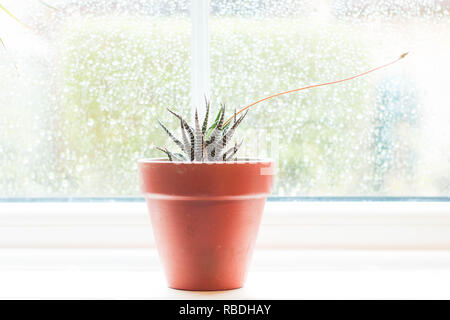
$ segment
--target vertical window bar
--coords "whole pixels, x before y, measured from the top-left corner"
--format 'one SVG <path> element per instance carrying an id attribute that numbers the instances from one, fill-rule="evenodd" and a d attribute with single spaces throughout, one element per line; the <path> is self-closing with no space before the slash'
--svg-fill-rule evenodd
<path id="1" fill-rule="evenodd" d="M 193 109 L 198 108 L 200 117 L 203 117 L 205 112 L 205 106 L 204 99 L 205 95 L 209 98 L 210 89 L 209 88 L 210 66 L 209 57 L 209 22 L 210 0 L 191 0 L 191 7 L 192 39 L 192 68 L 191 73 L 192 77 L 191 90 L 191 102 Z"/>

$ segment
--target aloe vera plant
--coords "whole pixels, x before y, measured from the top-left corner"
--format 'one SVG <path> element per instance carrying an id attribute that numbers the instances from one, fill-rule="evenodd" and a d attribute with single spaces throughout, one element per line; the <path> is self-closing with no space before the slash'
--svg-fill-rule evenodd
<path id="1" fill-rule="evenodd" d="M 225 104 L 221 105 L 214 121 L 211 125 L 208 125 L 210 110 L 210 103 L 205 97 L 206 107 L 206 113 L 201 125 L 199 119 L 197 109 L 195 112 L 194 125 L 190 126 L 180 115 L 169 109 L 168 110 L 171 114 L 178 118 L 180 122 L 181 140 L 175 137 L 169 129 L 158 120 L 159 123 L 163 129 L 179 148 L 181 152 L 172 152 L 165 148 L 157 147 L 157 149 L 165 153 L 170 161 L 196 161 L 201 162 L 224 161 L 231 161 L 236 160 L 236 155 L 243 142 L 236 143 L 231 147 L 227 147 L 233 136 L 237 128 L 248 113 L 249 108 L 263 101 L 282 95 L 313 88 L 335 84 L 355 79 L 389 66 L 404 58 L 409 53 L 405 52 L 401 56 L 395 60 L 385 64 L 350 77 L 334 81 L 311 85 L 304 87 L 277 93 L 256 101 L 237 111 L 235 110 L 233 115 L 225 121 L 225 115 L 226 109 Z"/>

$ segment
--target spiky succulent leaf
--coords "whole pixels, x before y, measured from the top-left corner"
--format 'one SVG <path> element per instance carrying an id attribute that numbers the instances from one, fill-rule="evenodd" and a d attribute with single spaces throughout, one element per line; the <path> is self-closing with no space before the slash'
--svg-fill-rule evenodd
<path id="1" fill-rule="evenodd" d="M 193 161 L 194 161 L 195 157 L 194 149 L 195 145 L 195 137 L 193 132 L 190 128 L 186 126 L 186 121 L 185 124 L 185 128 L 188 132 L 190 137 L 190 142 L 191 146 L 190 151 L 191 151 L 190 156 L 190 160 Z"/>
<path id="2" fill-rule="evenodd" d="M 210 136 L 209 140 L 207 140 L 206 145 L 207 147 L 211 145 L 211 144 L 215 144 L 214 148 L 218 149 L 218 143 L 220 140 L 221 136 L 223 136 L 223 124 L 225 117 L 225 104 L 223 104 L 220 111 L 220 116 L 216 121 L 216 125 Z M 222 149 L 221 149 L 217 151 L 216 150 L 216 155 L 219 154 Z M 223 145 L 222 148 L 224 147 Z M 210 149 L 212 148 L 211 146 Z"/>
<path id="3" fill-rule="evenodd" d="M 227 141 L 230 141 L 235 131 L 247 114 L 248 112 L 247 110 L 233 125 L 229 130 L 223 137 L 222 140 L 222 144 L 225 145 L 226 145 Z"/>
<path id="4" fill-rule="evenodd" d="M 218 130 L 222 130 L 223 128 L 223 124 L 225 120 L 226 105 L 224 104 L 222 104 L 222 106 L 221 110 L 222 110 L 220 118 L 216 126 L 216 127 Z"/>
<path id="5" fill-rule="evenodd" d="M 204 139 L 202 139 L 202 161 L 208 160 L 207 152 L 206 148 L 206 144 Z"/>
<path id="6" fill-rule="evenodd" d="M 155 148 L 157 149 L 165 153 L 166 153 L 167 157 L 168 155 L 168 160 L 171 161 L 173 161 L 172 153 L 165 148 L 157 147 Z"/>
<path id="7" fill-rule="evenodd" d="M 231 122 L 226 123 L 223 127 L 222 134 L 223 135 L 225 135 L 228 131 L 231 126 Z M 234 112 L 233 119 L 233 124 L 235 124 L 237 120 L 236 113 L 236 107 Z"/>
<path id="8" fill-rule="evenodd" d="M 186 156 L 180 153 L 175 153 L 171 152 L 165 148 L 157 147 L 155 148 L 163 152 L 168 156 L 168 160 L 171 161 L 185 161 L 187 160 Z"/>
<path id="9" fill-rule="evenodd" d="M 218 153 L 219 155 L 221 151 L 225 149 L 228 142 L 227 139 L 226 135 L 225 135 L 222 140 L 221 147 Z M 221 160 L 226 161 L 226 157 L 225 155 L 221 155 L 223 156 L 218 160 Z"/>
<path id="10" fill-rule="evenodd" d="M 235 142 L 234 146 L 223 152 L 220 157 L 225 159 L 229 157 L 237 148 L 237 142 Z"/>
<path id="11" fill-rule="evenodd" d="M 225 160 L 221 157 L 223 149 L 225 148 L 227 144 L 231 139 L 235 131 L 239 125 L 245 117 L 248 111 L 247 111 L 235 122 L 227 132 L 223 132 L 223 135 L 220 137 L 216 137 L 215 141 L 214 141 L 208 145 L 208 151 L 211 155 L 213 149 L 214 151 L 215 149 L 215 160 L 219 161 L 221 160 Z"/>
<path id="12" fill-rule="evenodd" d="M 199 122 L 197 108 L 195 111 L 195 129 L 194 134 L 195 138 L 194 143 L 194 160 L 197 161 L 202 161 L 203 159 L 203 136 Z"/>
<path id="13" fill-rule="evenodd" d="M 172 153 L 172 156 L 178 161 L 187 161 L 187 159 L 185 155 L 186 154 L 176 153 Z"/>
<path id="14" fill-rule="evenodd" d="M 157 148 L 168 155 L 169 161 L 228 161 L 233 159 L 242 143 L 236 144 L 231 148 L 225 151 L 227 143 L 230 141 L 235 131 L 246 115 L 246 113 L 237 119 L 237 114 L 235 110 L 233 120 L 224 124 L 226 108 L 224 104 L 220 107 L 215 120 L 212 125 L 208 128 L 208 121 L 210 109 L 209 102 L 206 98 L 207 110 L 201 126 L 197 110 L 195 111 L 194 124 L 193 128 L 189 126 L 187 122 L 178 114 L 169 109 L 167 110 L 180 120 L 181 137 L 182 141 L 179 140 L 158 120 L 161 126 L 169 136 L 180 148 L 184 154 L 171 152 L 164 148 Z"/>
<path id="15" fill-rule="evenodd" d="M 203 123 L 202 129 L 202 133 L 204 136 L 207 129 L 208 124 L 208 120 L 210 108 L 210 104 L 205 95 L 206 112 L 205 117 Z"/>
<path id="16" fill-rule="evenodd" d="M 169 109 L 168 107 L 167 109 L 168 111 L 180 120 L 182 121 L 185 127 L 185 128 L 188 132 L 189 133 L 193 133 L 193 130 L 189 125 L 184 119 L 183 117 Z"/>
<path id="17" fill-rule="evenodd" d="M 206 149 L 207 159 L 209 161 L 214 161 L 215 159 L 215 149 L 214 149 L 210 151 L 208 151 L 208 148 L 204 148 Z"/>
<path id="18" fill-rule="evenodd" d="M 174 142 L 179 146 L 181 150 L 185 150 L 184 149 L 183 143 L 176 138 L 162 123 L 160 120 L 157 120 L 160 125 L 163 129 Z"/>
<path id="19" fill-rule="evenodd" d="M 190 144 L 190 161 L 194 161 L 194 143 L 195 139 L 193 130 L 185 120 L 178 114 L 167 108 L 168 111 L 176 117 L 182 121 L 184 128 L 188 133 L 189 134 Z"/>
<path id="20" fill-rule="evenodd" d="M 206 143 L 207 147 L 207 152 L 212 156 L 213 156 L 214 161 L 218 161 L 222 160 L 220 156 L 227 143 L 227 139 L 225 138 L 224 140 L 224 135 L 226 131 L 224 133 L 224 128 L 222 125 L 223 121 L 219 121 L 210 138 Z M 224 119 L 224 113 L 223 112 L 220 119 Z M 223 108 L 225 107 L 224 105 Z"/>
<path id="21" fill-rule="evenodd" d="M 220 108 L 215 120 L 208 130 L 206 137 L 208 140 L 216 133 L 222 129 L 221 126 L 223 123 L 225 111 L 225 105 L 222 105 L 221 108 Z M 207 145 L 209 144 L 207 141 Z"/>
<path id="22" fill-rule="evenodd" d="M 183 120 L 180 120 L 180 125 L 181 133 L 183 141 L 184 147 L 184 151 L 189 158 L 191 158 L 191 153 L 193 152 L 193 148 L 191 147 L 191 143 L 188 138 L 186 134 L 184 124 L 183 125 Z"/>
<path id="23" fill-rule="evenodd" d="M 226 134 L 231 126 L 231 122 L 230 122 L 226 124 L 223 128 L 222 132 L 222 136 Z"/>
<path id="24" fill-rule="evenodd" d="M 236 154 L 241 146 L 243 142 L 243 140 L 241 140 L 241 141 L 238 145 L 235 141 L 235 145 L 224 153 L 223 155 L 224 161 L 230 161 Z"/>

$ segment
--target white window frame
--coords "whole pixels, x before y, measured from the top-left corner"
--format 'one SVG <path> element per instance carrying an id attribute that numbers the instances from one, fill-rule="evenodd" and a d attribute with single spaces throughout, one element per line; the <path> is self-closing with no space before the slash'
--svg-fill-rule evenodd
<path id="1" fill-rule="evenodd" d="M 192 58 L 191 75 L 191 104 L 194 111 L 197 107 L 201 119 L 204 115 L 205 111 L 205 95 L 208 99 L 210 95 L 210 60 L 209 53 L 210 49 L 209 42 L 209 24 L 210 2 L 209 0 L 196 1 L 192 0 L 190 16 L 192 28 L 191 35 Z"/>
<path id="2" fill-rule="evenodd" d="M 268 201 L 265 210 L 257 243 L 257 248 L 276 249 L 450 249 L 450 202 L 445 201 L 279 201 Z M 154 241 L 150 221 L 144 201 L 124 202 L 0 202 L 0 248 L 154 248 Z"/>

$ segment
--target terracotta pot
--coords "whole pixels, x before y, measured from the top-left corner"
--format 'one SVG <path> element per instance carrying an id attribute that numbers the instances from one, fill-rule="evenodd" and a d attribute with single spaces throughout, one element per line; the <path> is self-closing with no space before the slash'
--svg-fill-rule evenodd
<path id="1" fill-rule="evenodd" d="M 266 198 L 271 191 L 273 180 L 273 163 L 269 161 L 240 161 L 228 163 L 176 163 L 155 159 L 139 160 L 140 187 L 146 198 L 159 254 L 162 260 L 170 288 L 190 290 L 223 290 L 243 287 L 246 276 L 247 268 L 252 254 Z"/>

